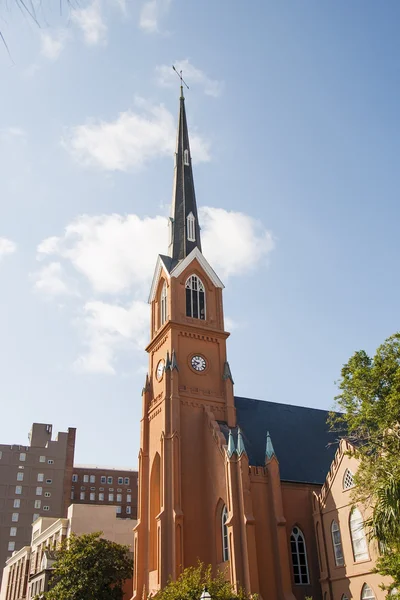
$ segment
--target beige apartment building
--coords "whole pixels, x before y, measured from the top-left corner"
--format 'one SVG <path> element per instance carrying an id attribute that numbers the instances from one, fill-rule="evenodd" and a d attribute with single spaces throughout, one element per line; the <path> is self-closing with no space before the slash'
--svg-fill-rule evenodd
<path id="1" fill-rule="evenodd" d="M 30 545 L 22 548 L 8 559 L 4 571 L 2 585 L 0 591 L 0 600 L 31 600 L 37 595 L 47 591 L 55 559 L 55 551 L 60 542 L 69 537 L 72 533 L 80 535 L 101 530 L 103 538 L 118 543 L 126 545 L 132 550 L 133 535 L 132 530 L 136 523 L 130 518 L 117 518 L 115 506 L 83 505 L 72 504 L 68 509 L 67 518 L 53 518 L 41 517 L 34 522 L 31 529 Z M 125 583 L 126 599 L 130 598 L 132 594 L 132 580 Z"/>
<path id="2" fill-rule="evenodd" d="M 66 518 L 69 504 L 98 504 L 115 507 L 114 514 L 123 519 L 136 519 L 137 511 L 137 471 L 132 470 L 93 466 L 74 466 L 74 457 L 76 432 L 75 428 L 69 428 L 67 432 L 60 432 L 53 441 L 52 437 L 53 429 L 51 424 L 33 423 L 29 438 L 29 446 L 0 444 L 0 585 L 3 568 L 7 560 L 16 551 L 26 558 L 23 551 L 31 543 L 32 523 L 40 517 L 53 519 Z"/>

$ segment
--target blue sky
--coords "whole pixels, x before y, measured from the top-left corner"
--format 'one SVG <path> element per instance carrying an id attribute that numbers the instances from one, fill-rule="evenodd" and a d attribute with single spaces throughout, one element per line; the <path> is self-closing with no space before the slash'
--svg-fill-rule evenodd
<path id="1" fill-rule="evenodd" d="M 356 349 L 371 351 L 398 328 L 399 182 L 400 8 L 398 2 L 254 2 L 157 0 L 83 0 L 59 14 L 58 3 L 43 0 L 37 25 L 14 6 L 0 9 L 0 25 L 11 54 L 0 48 L 1 90 L 0 100 L 0 396 L 2 400 L 1 443 L 24 443 L 32 421 L 53 423 L 57 430 L 78 427 L 76 462 L 137 467 L 142 387 L 147 365 L 147 294 L 157 254 L 166 250 L 166 221 L 172 190 L 173 153 L 179 89 L 171 64 L 181 65 L 191 88 L 186 94 L 198 204 L 201 208 L 204 253 L 226 285 L 224 296 L 227 327 L 232 331 L 228 351 L 237 395 L 331 409 L 341 366 Z"/>

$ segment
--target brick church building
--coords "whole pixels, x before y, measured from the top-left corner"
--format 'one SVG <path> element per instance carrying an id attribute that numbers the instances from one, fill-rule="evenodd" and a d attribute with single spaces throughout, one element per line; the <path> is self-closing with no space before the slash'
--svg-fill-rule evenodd
<path id="1" fill-rule="evenodd" d="M 146 349 L 149 356 L 149 369 L 142 395 L 143 408 L 139 462 L 138 522 L 134 532 L 134 599 L 154 593 L 187 567 L 201 561 L 223 571 L 234 586 L 259 595 L 265 600 L 303 600 L 307 595 L 316 600 L 379 600 L 386 595 L 379 588 L 379 577 L 371 574 L 377 551 L 366 539 L 360 508 L 352 508 L 349 491 L 356 466 L 328 430 L 326 411 L 234 396 L 233 379 L 228 360 L 223 307 L 223 284 L 202 253 L 200 228 L 196 201 L 184 97 L 181 90 L 168 254 L 158 256 L 150 293 L 151 315 L 150 341 Z"/>

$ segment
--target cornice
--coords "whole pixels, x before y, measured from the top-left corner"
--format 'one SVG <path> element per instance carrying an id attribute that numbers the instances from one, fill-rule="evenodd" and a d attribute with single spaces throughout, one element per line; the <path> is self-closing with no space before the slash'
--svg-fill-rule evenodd
<path id="1" fill-rule="evenodd" d="M 181 330 L 178 334 L 210 341 L 217 342 L 222 339 L 225 340 L 230 336 L 230 333 L 222 330 L 208 327 L 204 324 L 200 326 L 196 324 L 187 323 L 183 323 L 179 321 L 172 320 L 168 320 L 144 349 L 149 353 L 154 350 L 155 346 L 160 343 L 162 336 L 166 334 L 168 330 L 173 328 L 175 329 L 179 328 Z M 210 337 L 214 333 L 214 338 Z M 183 328 L 188 329 L 185 332 Z"/>

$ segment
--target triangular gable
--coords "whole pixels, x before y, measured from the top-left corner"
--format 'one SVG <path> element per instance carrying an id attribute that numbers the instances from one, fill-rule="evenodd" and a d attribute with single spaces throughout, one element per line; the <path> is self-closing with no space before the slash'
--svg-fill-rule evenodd
<path id="1" fill-rule="evenodd" d="M 148 300 L 149 304 L 154 300 L 156 294 L 159 281 L 162 272 L 163 270 L 166 276 L 169 281 L 170 275 L 168 269 L 161 255 L 159 255 L 157 261 L 151 287 L 149 296 Z"/>
<path id="2" fill-rule="evenodd" d="M 340 441 L 339 446 L 336 452 L 325 481 L 320 492 L 320 496 L 322 500 L 325 500 L 336 478 L 342 463 L 343 459 L 347 452 L 354 448 L 354 446 L 347 439 L 343 438 Z"/>
<path id="3" fill-rule="evenodd" d="M 206 260 L 198 248 L 196 246 L 192 251 L 185 259 L 181 260 L 175 268 L 171 272 L 171 276 L 176 278 L 179 277 L 191 262 L 196 259 L 199 263 L 214 285 L 219 288 L 224 289 L 224 285 L 223 284 L 215 272 Z"/>

